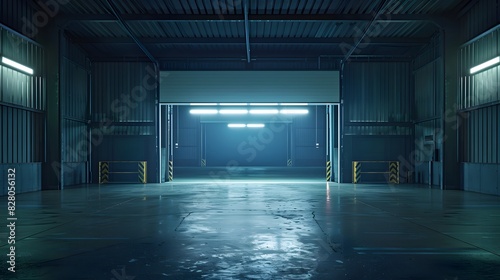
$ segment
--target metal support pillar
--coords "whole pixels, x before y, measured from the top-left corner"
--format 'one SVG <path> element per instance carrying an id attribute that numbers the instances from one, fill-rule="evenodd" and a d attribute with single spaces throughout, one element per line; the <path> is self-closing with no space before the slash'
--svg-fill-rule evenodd
<path id="1" fill-rule="evenodd" d="M 441 189 L 460 189 L 460 178 L 456 175 L 460 173 L 458 151 L 458 122 L 457 107 L 458 85 L 459 80 L 458 71 L 459 30 L 453 21 L 449 20 L 443 26 L 442 35 L 444 42 L 443 46 L 444 64 L 444 102 L 444 106 L 441 120 L 442 134 L 438 136 L 438 141 L 442 141 L 442 146 L 440 158 L 442 162 L 441 171 Z"/>
<path id="2" fill-rule="evenodd" d="M 45 133 L 45 159 L 42 168 L 42 190 L 60 190 L 63 185 L 63 175 L 64 169 L 62 161 L 61 139 L 62 135 L 60 99 L 60 74 L 61 62 L 60 55 L 62 33 L 54 23 L 49 23 L 49 25 L 42 29 L 40 34 L 41 42 L 45 47 L 45 62 L 46 106 Z"/>

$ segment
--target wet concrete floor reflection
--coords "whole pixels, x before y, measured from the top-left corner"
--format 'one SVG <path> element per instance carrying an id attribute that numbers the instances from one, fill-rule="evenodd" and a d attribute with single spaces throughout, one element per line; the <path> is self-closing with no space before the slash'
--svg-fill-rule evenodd
<path id="1" fill-rule="evenodd" d="M 457 191 L 444 191 L 418 186 L 359 185 L 327 183 L 320 181 L 304 183 L 276 179 L 264 182 L 232 181 L 223 183 L 205 182 L 188 182 L 140 185 L 92 185 L 58 191 L 47 191 L 17 195 L 16 274 L 7 273 L 6 255 L 8 248 L 6 230 L 1 230 L 2 279 L 227 279 L 500 279 L 500 197 Z M 0 197 L 1 205 L 7 205 L 7 197 Z"/>

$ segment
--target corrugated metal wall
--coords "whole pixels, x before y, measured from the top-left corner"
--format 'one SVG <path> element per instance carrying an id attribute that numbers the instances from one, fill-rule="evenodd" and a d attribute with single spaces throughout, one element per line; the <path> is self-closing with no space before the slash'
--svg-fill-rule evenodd
<path id="1" fill-rule="evenodd" d="M 61 140 L 62 157 L 63 165 L 62 182 L 66 185 L 73 185 L 77 184 L 88 183 L 88 172 L 89 166 L 88 161 L 90 154 L 88 117 L 89 113 L 89 81 L 90 63 L 84 52 L 77 46 L 65 38 L 62 45 L 61 68 L 61 103 L 62 125 L 61 131 L 62 135 Z"/>
<path id="2" fill-rule="evenodd" d="M 410 122 L 412 109 L 410 98 L 410 64 L 407 62 L 368 62 L 362 63 L 358 62 L 345 65 L 344 80 L 344 93 L 343 97 L 345 104 L 345 113 L 346 121 L 353 122 Z"/>
<path id="3" fill-rule="evenodd" d="M 498 120 L 500 97 L 499 89 L 500 75 L 500 66 L 495 66 L 474 74 L 470 74 L 470 68 L 489 60 L 499 55 L 498 50 L 500 46 L 500 28 L 496 27 L 487 34 L 463 46 L 460 50 L 459 64 L 460 66 L 460 85 L 459 108 L 464 111 L 462 125 L 460 126 L 461 136 L 461 141 L 462 161 L 474 163 L 490 163 L 499 164 L 500 160 L 498 154 L 498 127 L 500 123 Z"/>
<path id="4" fill-rule="evenodd" d="M 500 81 L 500 68 L 497 66 L 484 71 L 479 72 L 470 76 L 470 69 L 475 66 L 487 61 L 500 55 L 499 51 L 500 29 L 498 26 L 486 35 L 469 44 L 463 46 L 460 51 L 460 93 L 459 105 L 461 110 L 475 106 L 480 106 L 488 103 L 495 102 L 500 100 L 500 94 L 498 90 L 498 86 Z"/>
<path id="5" fill-rule="evenodd" d="M 100 62 L 92 64 L 92 88 L 91 101 L 92 107 L 91 111 L 92 119 L 92 136 L 100 140 L 98 145 L 94 145 L 92 149 L 92 180 L 97 183 L 98 161 L 148 161 L 148 182 L 156 181 L 157 176 L 156 169 L 158 158 L 156 144 L 156 122 L 155 118 L 157 95 L 157 88 L 156 73 L 151 63 L 135 62 L 111 63 Z"/>
<path id="6" fill-rule="evenodd" d="M 500 195 L 500 95 L 499 91 L 500 75 L 500 66 L 495 66 L 471 75 L 470 68 L 474 67 L 499 55 L 500 39 L 500 28 L 497 24 L 500 17 L 499 8 L 500 10 L 499 0 L 494 1 L 479 1 L 461 20 L 463 26 L 467 27 L 467 36 L 464 40 L 471 40 L 460 48 L 459 56 L 460 91 L 458 100 L 461 118 L 459 123 L 460 143 L 460 148 L 463 176 L 462 180 L 465 190 Z"/>
<path id="7" fill-rule="evenodd" d="M 342 95 L 344 103 L 344 146 L 342 168 L 344 182 L 352 182 L 352 161 L 389 161 L 406 160 L 410 152 L 413 135 L 412 110 L 413 91 L 411 81 L 411 62 L 368 62 L 353 62 L 346 64 L 342 82 L 343 86 Z M 401 174 L 406 174 L 410 167 L 402 166 Z M 384 178 L 379 178 L 383 182 Z"/>
<path id="8" fill-rule="evenodd" d="M 29 75 L 4 65 L 0 65 L 0 158 L 1 168 L 15 168 L 23 177 L 32 178 L 31 182 L 27 180 L 18 183 L 17 192 L 41 190 L 41 163 L 44 159 L 44 135 L 45 103 L 45 91 L 43 67 L 43 60 L 44 52 L 42 47 L 0 26 L 0 55 L 27 66 L 34 70 L 34 75 Z M 6 187 L 4 187 L 1 194 L 6 194 Z"/>
<path id="9" fill-rule="evenodd" d="M 462 161 L 465 162 L 475 163 L 498 164 L 500 163 L 500 149 L 499 145 L 500 137 L 500 105 L 496 105 L 482 108 L 465 113 L 465 119 L 462 126 L 461 133 L 463 145 L 462 146 Z"/>
<path id="10" fill-rule="evenodd" d="M 153 64 L 140 62 L 108 63 L 97 62 L 93 64 L 93 97 L 92 99 L 93 121 L 98 122 L 102 120 L 109 120 L 120 123 L 140 123 L 142 127 L 146 123 L 150 123 L 154 122 L 154 107 L 156 95 L 156 89 L 151 89 L 150 83 L 152 83 L 149 78 L 155 75 Z M 138 133 L 133 130 L 126 134 L 132 135 Z"/>
<path id="11" fill-rule="evenodd" d="M 493 27 L 498 24 L 498 20 L 500 15 L 500 0 L 479 0 L 460 20 L 460 33 L 462 37 L 463 42 L 470 40 L 479 34 Z"/>
<path id="12" fill-rule="evenodd" d="M 4 24 L 10 28 L 24 34 L 26 36 L 33 38 L 36 34 L 36 28 L 35 23 L 38 25 L 42 25 L 38 21 L 33 19 L 33 14 L 37 11 L 33 6 L 34 2 L 30 3 L 32 1 L 0 1 L 0 23 Z M 34 26 L 35 28 L 31 28 Z"/>
<path id="13" fill-rule="evenodd" d="M 437 140 L 438 135 L 441 130 L 441 118 L 443 114 L 444 89 L 442 43 L 441 37 L 437 34 L 413 61 L 413 72 L 415 92 L 415 97 L 414 101 L 415 107 L 415 144 L 414 146 L 415 156 L 410 159 L 410 163 L 414 166 L 415 178 L 415 182 L 424 184 L 439 185 L 441 174 L 441 159 L 438 158 L 439 151 L 442 147 L 442 142 Z"/>

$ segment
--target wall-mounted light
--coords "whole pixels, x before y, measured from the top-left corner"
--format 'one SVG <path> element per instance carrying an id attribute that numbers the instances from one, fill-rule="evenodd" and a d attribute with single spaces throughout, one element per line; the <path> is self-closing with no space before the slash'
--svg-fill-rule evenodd
<path id="1" fill-rule="evenodd" d="M 4 58 L 3 56 L 1 60 L 3 64 L 8 65 L 16 69 L 31 75 L 33 75 L 34 72 L 33 69 L 16 62 L 5 57 Z"/>
<path id="2" fill-rule="evenodd" d="M 215 109 L 191 109 L 190 112 L 190 114 L 203 115 L 213 115 L 218 113 L 219 112 Z"/>
<path id="3" fill-rule="evenodd" d="M 244 109 L 222 109 L 218 112 L 221 114 L 226 115 L 243 115 L 248 114 L 248 110 Z"/>
<path id="4" fill-rule="evenodd" d="M 250 114 L 257 115 L 269 115 L 278 114 L 279 112 L 279 110 L 275 109 L 251 109 L 250 112 Z"/>
<path id="5" fill-rule="evenodd" d="M 500 63 L 500 56 L 498 56 L 494 58 L 476 66 L 471 68 L 470 70 L 470 74 L 473 74 L 478 72 L 482 70 Z"/>
<path id="6" fill-rule="evenodd" d="M 306 109 L 284 109 L 279 112 L 282 114 L 288 114 L 286 115 L 296 114 L 301 115 L 308 114 L 309 111 Z"/>
<path id="7" fill-rule="evenodd" d="M 227 127 L 232 128 L 245 128 L 246 126 L 246 124 L 239 124 L 235 123 L 231 123 L 227 125 L 229 126 Z"/>
<path id="8" fill-rule="evenodd" d="M 247 127 L 250 128 L 264 128 L 265 126 L 265 124 L 247 124 Z"/>

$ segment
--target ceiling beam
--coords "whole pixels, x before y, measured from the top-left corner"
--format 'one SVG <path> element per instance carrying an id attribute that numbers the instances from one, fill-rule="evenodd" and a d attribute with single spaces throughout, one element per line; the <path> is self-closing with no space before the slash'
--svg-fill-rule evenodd
<path id="1" fill-rule="evenodd" d="M 381 1 L 380 7 L 379 7 L 377 12 L 372 19 L 368 25 L 360 38 L 355 43 L 355 45 L 350 48 L 346 54 L 345 58 L 344 58 L 342 63 L 343 63 L 349 59 L 349 58 L 359 46 L 363 41 L 366 36 L 368 36 L 368 32 L 377 21 L 378 18 L 382 15 L 384 10 L 385 10 L 387 4 L 388 4 L 392 1 L 390 0 L 386 0 L 382 2 Z"/>
<path id="2" fill-rule="evenodd" d="M 153 44 L 246 44 L 246 38 L 138 38 L 139 41 L 146 45 Z M 269 38 L 252 38 L 252 44 L 330 44 L 353 43 L 356 38 L 349 37 L 327 38 Z M 363 41 L 361 44 L 367 44 L 378 45 L 383 44 L 406 45 L 421 45 L 426 44 L 431 40 L 428 38 L 408 38 L 386 37 L 375 37 Z M 122 37 L 118 38 L 112 37 L 97 37 L 83 38 L 73 37 L 74 42 L 81 45 L 94 44 L 135 44 L 134 40 L 128 37 Z"/>
<path id="3" fill-rule="evenodd" d="M 127 23 L 125 23 L 121 16 L 118 12 L 118 10 L 115 5 L 114 6 L 113 0 L 107 0 L 107 2 L 117 20 L 118 20 L 119 25 L 127 32 L 130 37 L 138 46 L 151 61 L 156 65 L 158 65 L 158 62 L 154 57 L 136 36 L 135 36 L 130 28 Z"/>
<path id="4" fill-rule="evenodd" d="M 314 22 L 322 21 L 345 22 L 357 22 L 372 21 L 375 15 L 371 14 L 329 14 L 307 15 L 268 15 L 248 14 L 248 21 L 291 21 Z M 222 22 L 233 21 L 245 21 L 245 15 L 224 15 L 224 17 L 217 15 L 198 15 L 160 14 L 150 14 L 130 15 L 120 15 L 124 21 L 134 22 L 181 22 L 188 21 L 192 22 L 201 21 L 218 21 Z M 423 21 L 432 22 L 442 17 L 440 15 L 418 14 L 383 14 L 376 20 L 382 22 L 386 21 L 395 22 L 406 22 Z M 67 14 L 61 16 L 60 20 L 66 23 L 81 22 L 115 22 L 118 20 L 113 15 L 77 14 Z"/>

